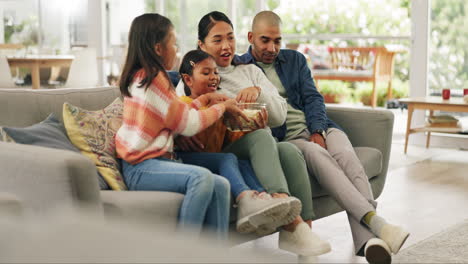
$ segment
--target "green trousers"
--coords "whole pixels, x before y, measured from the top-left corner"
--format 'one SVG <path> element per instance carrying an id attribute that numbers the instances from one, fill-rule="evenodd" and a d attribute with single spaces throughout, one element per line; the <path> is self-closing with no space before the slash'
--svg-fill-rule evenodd
<path id="1" fill-rule="evenodd" d="M 225 147 L 222 151 L 233 153 L 240 159 L 246 159 L 250 160 L 258 180 L 267 191 L 269 193 L 286 193 L 299 199 L 302 203 L 302 210 L 301 217 L 305 220 L 310 220 L 314 218 L 312 198 L 312 192 L 306 165 L 302 152 L 293 144 L 286 142 L 276 142 L 269 132 L 263 129 L 259 129 L 244 136 L 238 140 Z"/>

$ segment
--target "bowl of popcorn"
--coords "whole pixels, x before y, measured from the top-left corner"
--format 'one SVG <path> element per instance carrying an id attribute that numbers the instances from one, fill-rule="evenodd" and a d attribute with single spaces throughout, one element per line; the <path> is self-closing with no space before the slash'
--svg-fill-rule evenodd
<path id="1" fill-rule="evenodd" d="M 266 109 L 266 104 L 260 103 L 239 103 L 238 106 L 249 119 L 249 121 L 244 120 L 241 116 L 229 116 L 224 119 L 227 129 L 234 132 L 243 131 L 250 131 L 254 130 L 258 128 L 258 124 L 262 123 L 261 121 L 262 115 L 261 113 L 263 109 Z"/>

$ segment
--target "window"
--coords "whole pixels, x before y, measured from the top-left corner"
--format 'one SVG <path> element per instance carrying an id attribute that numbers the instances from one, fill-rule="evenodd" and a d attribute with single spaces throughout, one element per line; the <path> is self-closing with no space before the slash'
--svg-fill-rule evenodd
<path id="1" fill-rule="evenodd" d="M 19 1 L 4 1 L 0 2 L 0 16 L 3 26 L 0 31 L 1 35 L 0 42 L 22 44 L 28 47 L 28 52 L 52 53 L 68 52 L 70 46 L 77 45 L 85 45 L 87 42 L 87 0 L 81 0 L 68 1 L 56 0 L 40 1 L 34 0 L 21 0 Z"/>
<path id="2" fill-rule="evenodd" d="M 227 1 L 220 1 L 200 0 L 196 1 L 184 0 L 178 0 L 176 1 L 173 0 L 169 1 L 165 1 L 166 5 L 166 15 L 174 24 L 178 36 L 179 50 L 182 55 L 188 51 L 196 48 L 197 42 L 198 22 L 204 15 L 212 11 L 219 11 L 228 15 L 227 10 Z"/>
<path id="3" fill-rule="evenodd" d="M 253 18 L 257 12 L 256 7 L 257 9 L 257 1 L 253 0 L 238 0 L 236 3 L 236 17 L 231 19 L 234 20 L 236 28 L 235 31 L 237 39 L 237 53 L 243 54 L 247 51 L 249 44 L 247 37 L 248 32 L 251 30 L 251 25 Z"/>
<path id="4" fill-rule="evenodd" d="M 128 35 L 130 28 L 131 23 L 135 17 L 145 13 L 145 0 L 113 0 L 107 2 L 107 14 L 106 21 L 107 19 L 108 37 L 108 43 L 112 46 L 116 46 L 123 45 L 127 44 L 128 40 Z"/>
<path id="5" fill-rule="evenodd" d="M 31 0 L 24 0 L 20 1 L 0 1 L 0 17 L 2 21 L 0 24 L 3 26 L 0 32 L 2 36 L 0 38 L 0 43 L 8 43 L 23 44 L 27 46 L 37 45 L 39 42 L 39 22 L 37 1 Z"/>
<path id="6" fill-rule="evenodd" d="M 301 49 L 311 51 L 319 58 L 327 58 L 328 54 L 327 47 L 332 46 L 344 47 L 349 46 L 384 46 L 401 51 L 395 57 L 395 63 L 393 85 L 393 96 L 407 96 L 409 88 L 409 52 L 404 52 L 409 50 L 411 33 L 410 0 L 353 0 L 349 1 L 339 0 L 266 0 L 267 8 L 277 13 L 282 19 L 283 23 L 282 27 L 284 43 L 288 48 L 297 48 L 299 44 L 308 44 L 298 48 Z M 386 87 L 379 86 L 378 97 L 384 98 Z M 371 84 L 365 86 L 354 85 L 357 91 L 358 86 L 368 89 Z"/>
<path id="7" fill-rule="evenodd" d="M 462 89 L 468 87 L 468 46 L 466 46 L 468 39 L 466 24 L 468 24 L 468 6 L 464 0 L 432 0 L 431 5 L 431 24 L 429 50 L 429 93 L 433 95 L 440 95 L 443 88 L 447 88 L 452 89 L 452 94 L 458 95 L 462 95 Z"/>

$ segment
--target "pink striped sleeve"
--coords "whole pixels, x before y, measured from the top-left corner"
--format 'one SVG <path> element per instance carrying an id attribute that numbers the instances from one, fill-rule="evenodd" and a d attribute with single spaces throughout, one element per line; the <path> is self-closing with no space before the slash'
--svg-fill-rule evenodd
<path id="1" fill-rule="evenodd" d="M 215 122 L 222 116 L 225 111 L 225 106 L 221 104 L 214 105 L 204 110 L 197 110 L 192 108 L 185 103 L 179 100 L 173 100 L 170 105 L 168 111 L 165 121 L 166 126 L 177 134 L 181 134 L 185 136 L 192 136 L 196 134 L 210 126 Z"/>

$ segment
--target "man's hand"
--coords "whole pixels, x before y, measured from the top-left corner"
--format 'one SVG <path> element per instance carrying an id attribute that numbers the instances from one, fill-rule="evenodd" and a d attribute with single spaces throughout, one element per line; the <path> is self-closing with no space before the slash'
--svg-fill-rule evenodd
<path id="1" fill-rule="evenodd" d="M 175 142 L 176 144 L 182 151 L 187 152 L 202 152 L 204 148 L 204 146 L 195 136 L 191 137 L 179 136 L 175 138 Z"/>
<path id="2" fill-rule="evenodd" d="M 255 103 L 260 94 L 261 89 L 259 88 L 261 87 L 252 86 L 254 87 L 250 87 L 242 89 L 238 94 L 236 98 L 236 101 L 246 103 Z"/>
<path id="3" fill-rule="evenodd" d="M 326 141 L 321 134 L 317 133 L 314 133 L 310 136 L 309 141 L 312 142 L 313 142 L 319 145 L 325 149 L 327 149 L 326 142 Z"/>

